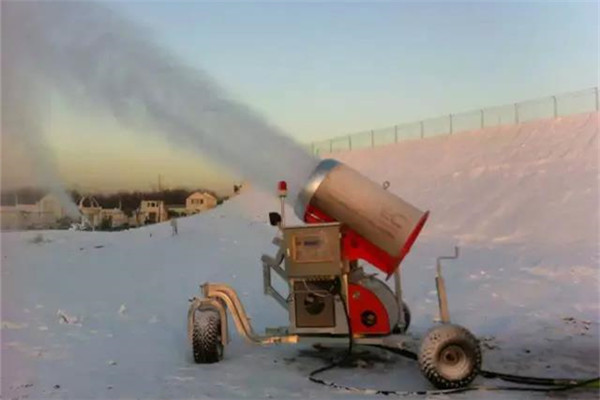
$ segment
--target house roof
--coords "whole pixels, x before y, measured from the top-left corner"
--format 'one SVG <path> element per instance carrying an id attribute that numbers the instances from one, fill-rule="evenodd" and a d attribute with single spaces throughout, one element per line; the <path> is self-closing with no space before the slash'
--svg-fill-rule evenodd
<path id="1" fill-rule="evenodd" d="M 204 196 L 209 196 L 215 199 L 216 199 L 216 196 L 208 192 L 204 192 L 196 191 L 188 196 L 187 198 L 195 197 L 199 196 L 206 197 Z"/>

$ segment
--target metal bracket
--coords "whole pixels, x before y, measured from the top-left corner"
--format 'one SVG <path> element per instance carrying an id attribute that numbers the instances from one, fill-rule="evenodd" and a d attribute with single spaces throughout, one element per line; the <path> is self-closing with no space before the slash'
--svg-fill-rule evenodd
<path id="1" fill-rule="evenodd" d="M 437 258 L 436 265 L 436 284 L 440 314 L 440 318 L 443 323 L 449 323 L 450 319 L 447 296 L 444 279 L 442 275 L 441 268 L 441 260 L 448 260 L 457 259 L 459 256 L 459 247 L 455 245 L 454 250 L 454 256 L 441 256 Z"/>
<path id="2" fill-rule="evenodd" d="M 265 255 L 260 258 L 263 264 L 263 282 L 264 294 L 273 297 L 283 308 L 287 310 L 288 306 L 286 298 L 273 287 L 271 281 L 271 270 L 275 271 L 284 281 L 287 281 L 287 272 L 281 266 L 285 257 L 285 246 L 282 239 L 276 236 L 273 240 L 273 244 L 280 246 L 275 258 Z"/>
<path id="3" fill-rule="evenodd" d="M 400 326 L 404 329 L 406 328 L 405 313 L 404 309 L 405 305 L 403 301 L 402 289 L 401 282 L 401 275 L 400 270 L 401 266 L 398 266 L 394 272 L 394 290 L 396 298 L 398 305 L 399 316 L 398 317 L 399 326 Z"/>
<path id="4" fill-rule="evenodd" d="M 191 330 L 193 326 L 195 310 L 207 307 L 215 309 L 220 313 L 222 323 L 226 324 L 227 319 L 226 310 L 228 309 L 238 333 L 250 342 L 261 344 L 284 343 L 298 343 L 298 335 L 266 336 L 261 336 L 256 334 L 252 328 L 249 318 L 235 290 L 226 284 L 210 283 L 206 283 L 202 285 L 203 299 L 195 298 L 188 313 L 188 335 L 191 339 Z M 223 334 L 222 340 L 224 345 L 228 342 L 228 337 L 225 333 L 227 330 L 227 325 L 222 326 Z"/>

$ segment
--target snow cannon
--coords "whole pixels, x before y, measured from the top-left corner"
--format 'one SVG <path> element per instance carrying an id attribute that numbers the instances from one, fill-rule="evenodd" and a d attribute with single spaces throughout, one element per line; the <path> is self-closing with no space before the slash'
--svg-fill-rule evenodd
<path id="1" fill-rule="evenodd" d="M 316 223 L 341 222 L 343 256 L 349 260 L 364 260 L 387 274 L 388 279 L 409 252 L 427 220 L 429 212 L 424 212 L 390 192 L 353 169 L 336 160 L 326 159 L 319 163 L 296 200 L 295 213 L 302 220 L 310 224 Z"/>
<path id="2" fill-rule="evenodd" d="M 201 285 L 201 296 L 192 298 L 188 314 L 188 336 L 192 346 L 194 360 L 198 363 L 213 363 L 222 360 L 229 339 L 227 311 L 239 334 L 250 342 L 264 345 L 279 343 L 346 344 L 352 350 L 352 344 L 399 348 L 412 338 L 406 334 L 411 322 L 411 313 L 402 296 L 401 263 L 409 252 L 430 214 L 422 211 L 346 165 L 335 160 L 325 159 L 318 164 L 299 193 L 294 210 L 304 223 L 294 226 L 285 224 L 284 201 L 288 193 L 287 182 L 279 181 L 276 192 L 281 202 L 281 212 L 269 212 L 269 222 L 278 231 L 272 242 L 277 248 L 276 254 L 261 256 L 264 294 L 273 298 L 289 317 L 284 326 L 267 328 L 264 334 L 257 334 L 235 290 L 225 283 L 205 283 Z M 436 388 L 450 389 L 468 386 L 478 374 L 481 367 L 481 351 L 477 339 L 465 328 L 450 323 L 444 280 L 441 275 L 441 259 L 459 257 L 457 248 L 453 257 L 438 257 L 436 282 L 441 324 L 429 330 L 421 342 L 418 360 L 422 373 Z M 274 274 L 285 282 L 285 292 L 271 283 Z M 393 286 L 386 282 L 393 275 Z M 382 271 L 385 279 L 377 277 Z"/>

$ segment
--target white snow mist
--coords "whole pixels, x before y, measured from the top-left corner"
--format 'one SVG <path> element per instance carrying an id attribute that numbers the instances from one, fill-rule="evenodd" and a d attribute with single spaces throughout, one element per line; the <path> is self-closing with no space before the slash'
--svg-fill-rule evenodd
<path id="1" fill-rule="evenodd" d="M 64 2 L 24 2 L 3 4 L 3 23 L 7 24 L 12 40 L 18 41 L 25 54 L 22 58 L 36 73 L 61 91 L 77 98 L 89 98 L 94 106 L 111 113 L 122 123 L 135 128 L 161 133 L 174 145 L 193 149 L 211 158 L 264 189 L 274 191 L 276 182 L 282 179 L 288 180 L 291 201 L 295 201 L 296 195 L 318 161 L 299 145 L 243 105 L 229 98 L 204 72 L 186 65 L 171 52 L 152 41 L 148 32 L 119 16 L 112 10 L 95 2 Z"/>
<path id="2" fill-rule="evenodd" d="M 27 159 L 21 160 L 19 165 L 11 165 L 11 168 L 27 168 L 28 162 L 36 180 L 35 184 L 56 196 L 68 216 L 75 219 L 79 218 L 80 214 L 78 208 L 65 190 L 57 171 L 52 152 L 48 149 L 44 135 L 44 122 L 46 118 L 43 106 L 45 99 L 43 87 L 33 74 L 25 57 L 22 45 L 12 31 L 5 28 L 11 25 L 6 19 L 7 15 L 3 13 L 2 18 L 1 47 L 2 51 L 1 68 L 1 132 L 4 139 L 11 137 L 10 142 L 23 144 L 27 153 Z M 4 3 L 1 11 L 6 8 Z"/>

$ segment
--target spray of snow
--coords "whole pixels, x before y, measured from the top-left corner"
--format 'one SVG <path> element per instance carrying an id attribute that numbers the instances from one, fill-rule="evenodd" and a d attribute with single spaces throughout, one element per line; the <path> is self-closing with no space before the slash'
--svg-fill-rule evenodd
<path id="1" fill-rule="evenodd" d="M 163 134 L 172 145 L 185 146 L 213 159 L 262 188 L 272 191 L 277 181 L 284 178 L 288 181 L 291 191 L 289 198 L 293 199 L 318 161 L 302 147 L 248 108 L 232 99 L 202 71 L 190 67 L 179 61 L 176 56 L 150 39 L 152 35 L 103 6 L 90 2 L 8 2 L 4 7 L 5 23 L 12 39 L 19 42 L 25 56 L 20 59 L 36 69 L 35 74 L 72 98 L 89 101 L 91 105 L 112 114 L 126 126 Z"/>
<path id="2" fill-rule="evenodd" d="M 18 38 L 11 36 L 10 32 L 2 29 L 2 111 L 1 128 L 3 137 L 10 137 L 13 143 L 19 142 L 24 144 L 28 151 L 30 160 L 37 180 L 37 184 L 56 196 L 69 216 L 76 219 L 79 215 L 79 210 L 65 191 L 59 178 L 52 154 L 46 147 L 46 142 L 43 136 L 44 131 L 43 127 L 44 115 L 43 106 L 44 102 L 43 91 L 39 81 L 32 76 L 23 56 L 22 48 L 18 44 Z M 4 17 L 2 21 L 4 26 Z"/>

